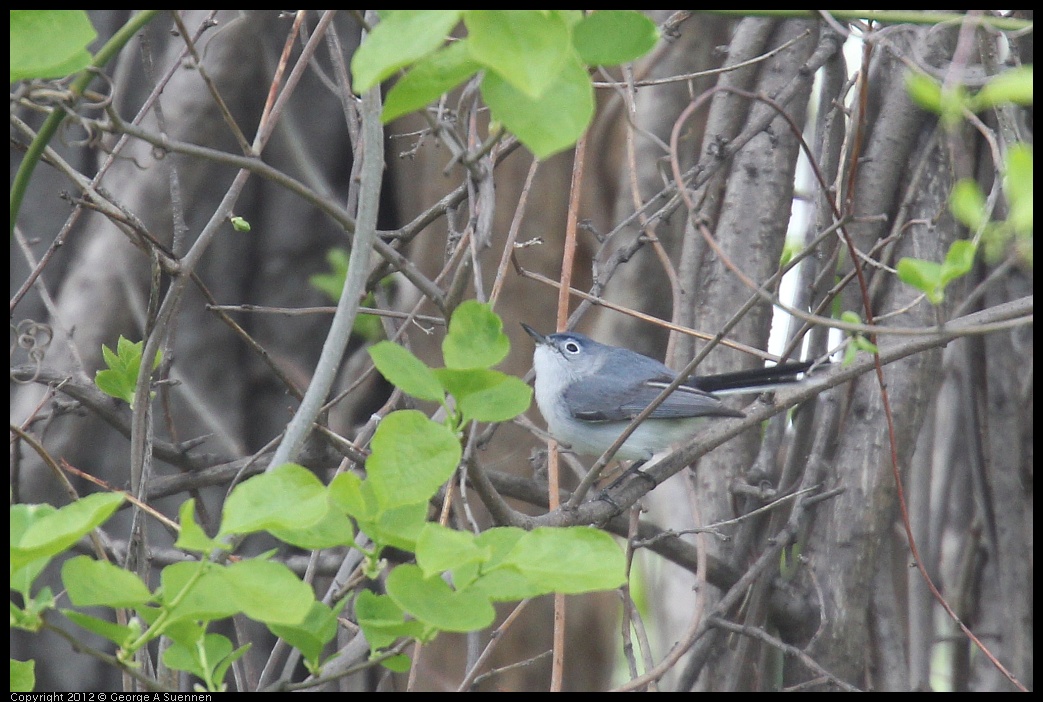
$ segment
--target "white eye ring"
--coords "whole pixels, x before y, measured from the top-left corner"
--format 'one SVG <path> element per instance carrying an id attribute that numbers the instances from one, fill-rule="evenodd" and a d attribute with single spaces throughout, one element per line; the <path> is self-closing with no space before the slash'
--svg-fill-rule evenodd
<path id="1" fill-rule="evenodd" d="M 565 343 L 565 350 L 572 354 L 576 354 L 580 352 L 580 346 L 575 342 L 570 342 Z"/>

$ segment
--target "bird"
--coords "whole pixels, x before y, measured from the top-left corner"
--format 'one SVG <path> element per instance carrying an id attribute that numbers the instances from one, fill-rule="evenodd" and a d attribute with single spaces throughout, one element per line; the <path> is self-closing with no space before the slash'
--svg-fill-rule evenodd
<path id="1" fill-rule="evenodd" d="M 677 373 L 659 361 L 629 349 L 600 343 L 580 333 L 564 332 L 544 335 L 522 322 L 523 329 L 534 339 L 535 399 L 551 435 L 577 454 L 600 456 L 617 440 L 627 426 L 677 377 Z M 813 366 L 812 360 L 721 374 L 689 377 L 658 405 L 616 451 L 615 458 L 639 462 L 631 470 L 652 458 L 654 454 L 692 435 L 700 423 L 712 418 L 741 418 L 746 414 L 728 406 L 714 393 L 758 393 L 796 382 Z"/>

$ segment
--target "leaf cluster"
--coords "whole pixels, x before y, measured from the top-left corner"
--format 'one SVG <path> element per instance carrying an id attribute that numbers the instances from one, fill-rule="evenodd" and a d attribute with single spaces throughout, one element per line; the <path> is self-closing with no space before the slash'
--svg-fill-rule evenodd
<path id="1" fill-rule="evenodd" d="M 653 48 L 659 39 L 657 26 L 639 12 L 628 10 L 602 10 L 586 15 L 576 10 L 398 10 L 386 11 L 351 60 L 355 91 L 362 93 L 401 70 L 408 69 L 388 93 L 381 118 L 386 122 L 424 107 L 475 76 L 480 74 L 479 90 L 495 121 L 505 126 L 541 159 L 571 147 L 591 122 L 594 112 L 593 88 L 588 71 L 591 66 L 612 66 L 635 60 Z M 461 21 L 466 32 L 463 37 L 449 37 Z"/>
<path id="2" fill-rule="evenodd" d="M 317 599 L 311 587 L 269 553 L 250 559 L 228 559 L 235 543 L 248 535 L 263 532 L 293 546 L 308 550 L 353 547 L 365 554 L 365 575 L 383 581 L 386 595 L 364 590 L 353 600 L 354 615 L 375 655 L 404 636 L 427 642 L 443 631 L 464 632 L 488 627 L 495 617 L 494 602 L 516 600 L 554 592 L 575 593 L 614 588 L 625 582 L 623 553 L 610 535 L 594 528 L 492 528 L 480 533 L 457 531 L 428 521 L 429 502 L 458 468 L 463 427 L 471 421 L 494 422 L 512 418 L 529 407 L 532 389 L 518 379 L 491 369 L 510 351 L 501 321 L 486 304 L 463 302 L 452 317 L 443 347 L 446 368 L 430 369 L 403 347 L 383 341 L 370 349 L 378 368 L 388 379 L 419 399 L 440 402 L 447 412 L 442 424 L 413 409 L 392 412 L 380 423 L 372 441 L 364 477 L 342 472 L 327 486 L 305 467 L 288 463 L 236 485 L 224 503 L 218 532 L 211 538 L 196 520 L 194 498 L 181 504 L 176 547 L 194 557 L 162 568 L 158 587 L 151 589 L 139 576 L 104 559 L 81 555 L 64 561 L 60 575 L 72 607 L 59 610 L 70 622 L 115 644 L 119 663 L 131 670 L 140 649 L 162 635 L 171 641 L 162 654 L 165 666 L 196 675 L 203 690 L 221 691 L 229 666 L 247 651 L 211 629 L 212 623 L 240 614 L 256 621 L 299 650 L 309 671 L 318 675 L 327 659 L 323 653 L 337 632 L 337 618 L 350 602 L 346 597 L 330 607 Z M 123 494 L 99 492 L 62 507 L 18 504 L 11 506 L 11 589 L 21 600 L 11 604 L 11 626 L 37 632 L 57 603 L 50 588 L 33 589 L 42 569 L 109 518 L 124 502 Z M 121 338 L 115 353 L 105 348 L 109 369 L 99 373 L 98 386 L 123 399 L 132 397 L 142 346 Z M 88 606 L 134 611 L 124 625 L 83 612 Z M 415 561 L 390 568 L 380 555 L 389 546 L 415 554 Z M 32 679 L 31 662 L 11 662 L 20 678 Z M 408 664 L 402 656 L 380 659 L 393 670 Z"/>

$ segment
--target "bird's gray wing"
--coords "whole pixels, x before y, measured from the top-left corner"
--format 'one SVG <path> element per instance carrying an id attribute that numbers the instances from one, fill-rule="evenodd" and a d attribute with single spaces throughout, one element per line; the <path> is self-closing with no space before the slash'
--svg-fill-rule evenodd
<path id="1" fill-rule="evenodd" d="M 652 402 L 673 379 L 670 375 L 658 375 L 649 380 L 637 380 L 609 373 L 575 382 L 565 391 L 565 403 L 575 418 L 590 421 L 619 421 L 633 419 Z M 697 388 L 682 385 L 673 392 L 651 413 L 650 418 L 682 418 L 706 416 L 723 416 L 742 417 L 743 413 L 727 407 L 715 396 Z"/>

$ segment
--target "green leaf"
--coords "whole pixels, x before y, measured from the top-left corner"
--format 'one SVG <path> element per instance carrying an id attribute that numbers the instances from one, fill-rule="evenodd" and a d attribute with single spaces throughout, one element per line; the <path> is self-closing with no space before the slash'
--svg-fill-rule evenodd
<path id="1" fill-rule="evenodd" d="M 281 563 L 254 558 L 233 563 L 223 570 L 223 575 L 235 593 L 236 603 L 246 616 L 265 623 L 296 625 L 303 622 L 315 600 L 312 589 L 298 578 L 290 569 Z"/>
<path id="2" fill-rule="evenodd" d="M 542 527 L 529 532 L 519 539 L 503 562 L 507 565 L 513 565 L 533 583 L 547 592 L 571 594 L 616 588 L 625 582 L 625 561 L 623 553 L 612 537 L 600 530 L 588 527 L 552 528 Z"/>
<path id="3" fill-rule="evenodd" d="M 432 421 L 419 411 L 404 410 L 391 413 L 380 423 L 371 442 L 372 452 L 366 462 L 367 478 L 381 507 L 386 508 L 426 502 L 454 472 L 462 454 L 459 441 L 453 432 L 444 426 Z"/>
<path id="4" fill-rule="evenodd" d="M 200 659 L 199 651 L 202 647 L 202 639 L 208 635 L 203 632 L 199 638 L 198 643 L 187 645 L 176 640 L 163 652 L 163 662 L 167 668 L 177 671 L 183 671 L 203 680 L 207 679 L 210 672 Z M 226 647 L 211 645 L 211 650 L 218 648 L 228 651 L 232 651 L 232 643 L 225 637 Z M 221 634 L 210 634 L 218 637 Z"/>
<path id="5" fill-rule="evenodd" d="M 476 544 L 484 548 L 488 548 L 490 552 L 489 562 L 493 564 L 503 562 L 522 538 L 530 532 L 517 527 L 496 527 L 485 530 L 476 536 Z"/>
<path id="6" fill-rule="evenodd" d="M 354 531 L 351 521 L 341 512 L 331 509 L 320 521 L 313 525 L 303 528 L 270 529 L 271 534 L 282 541 L 302 549 L 311 550 L 329 548 L 340 546 L 351 545 L 354 540 Z"/>
<path id="7" fill-rule="evenodd" d="M 460 19 L 460 10 L 398 10 L 382 15 L 382 19 L 366 37 L 352 58 L 351 68 L 354 79 L 354 89 L 357 94 L 362 94 L 401 68 L 410 64 L 440 47 Z"/>
<path id="8" fill-rule="evenodd" d="M 464 21 L 469 33 L 467 45 L 473 59 L 488 68 L 516 90 L 534 101 L 539 98 L 557 81 L 558 75 L 571 55 L 569 28 L 565 21 L 558 13 L 535 10 L 469 10 L 464 12 Z"/>
<path id="9" fill-rule="evenodd" d="M 1004 188 L 1009 205 L 1008 222 L 1015 233 L 1024 236 L 1031 236 L 1033 229 L 1034 185 L 1033 168 L 1033 148 L 1026 144 L 1014 144 L 1008 150 L 1004 175 Z"/>
<path id="10" fill-rule="evenodd" d="M 10 545 L 12 552 L 12 558 L 10 574 L 10 589 L 22 594 L 24 599 L 29 600 L 32 586 L 38 576 L 51 560 L 51 555 L 45 555 L 27 561 L 20 559 L 18 566 L 14 561 L 14 549 L 20 542 L 25 532 L 33 522 L 57 511 L 53 506 L 46 504 L 31 505 L 23 504 L 12 504 L 10 508 L 10 523 L 9 527 Z"/>
<path id="11" fill-rule="evenodd" d="M 268 627 L 276 635 L 301 652 L 311 667 L 318 667 L 324 646 L 333 639 L 337 631 L 337 618 L 349 599 L 342 599 L 332 608 L 313 600 L 310 609 L 302 622 L 294 625 L 268 623 Z"/>
<path id="12" fill-rule="evenodd" d="M 288 463 L 277 467 L 269 472 L 250 478 L 234 488 L 225 504 L 219 535 L 246 534 L 262 530 L 283 529 L 302 529 L 316 524 L 324 518 L 329 509 L 326 488 L 311 471 L 299 465 Z"/>
<path id="13" fill-rule="evenodd" d="M 494 72 L 487 72 L 480 86 L 482 96 L 491 111 L 493 118 L 500 122 L 540 159 L 544 159 L 573 146 L 589 125 L 594 115 L 594 101 L 593 86 L 586 70 L 575 55 L 570 55 L 557 74 L 555 79 L 541 94 L 539 98 L 533 98 L 514 87 Z"/>
<path id="14" fill-rule="evenodd" d="M 508 564 L 502 564 L 476 574 L 472 577 L 465 574 L 454 573 L 454 578 L 467 584 L 470 589 L 482 592 L 492 601 L 512 602 L 547 594 L 548 590 L 532 581 L 516 566 Z"/>
<path id="15" fill-rule="evenodd" d="M 133 402 L 144 342 L 132 342 L 121 335 L 117 343 L 117 350 L 114 354 L 107 346 L 102 345 L 102 355 L 109 369 L 96 371 L 95 384 L 102 392 L 126 402 L 133 408 Z M 159 366 L 162 356 L 158 350 L 152 365 L 153 370 Z"/>
<path id="16" fill-rule="evenodd" d="M 31 561 L 23 566 L 16 568 L 12 567 L 10 575 L 10 589 L 21 594 L 25 599 L 29 599 L 32 587 L 40 573 L 47 567 L 51 560 L 51 556 L 46 556 Z"/>
<path id="17" fill-rule="evenodd" d="M 655 46 L 660 36 L 656 24 L 639 12 L 631 10 L 598 10 L 583 18 L 573 29 L 573 44 L 581 60 L 588 65 L 613 66 L 632 61 L 644 55 Z"/>
<path id="18" fill-rule="evenodd" d="M 428 507 L 426 500 L 425 502 L 405 505 L 383 510 L 373 518 L 366 520 L 359 520 L 360 529 L 382 548 L 388 546 L 411 552 L 416 551 L 416 543 L 427 519 Z"/>
<path id="19" fill-rule="evenodd" d="M 412 665 L 412 660 L 406 654 L 398 654 L 384 659 L 380 661 L 381 666 L 392 672 L 399 673 L 404 673 L 408 672 Z"/>
<path id="20" fill-rule="evenodd" d="M 9 684 L 11 693 L 32 692 L 35 687 L 35 661 L 31 659 L 27 661 L 21 661 L 11 658 L 10 661 L 10 667 Z"/>
<path id="21" fill-rule="evenodd" d="M 843 312 L 840 316 L 840 320 L 848 324 L 862 324 L 862 319 L 858 314 L 850 310 L 848 310 Z"/>
<path id="22" fill-rule="evenodd" d="M 490 557 L 482 566 L 480 574 L 476 571 L 473 576 L 459 571 L 454 571 L 454 581 L 458 583 L 468 583 L 484 592 L 494 601 L 515 601 L 544 594 L 546 591 L 532 583 L 516 566 L 504 563 L 515 546 L 528 532 L 517 527 L 495 527 L 480 533 L 474 540 L 479 547 L 489 549 Z"/>
<path id="23" fill-rule="evenodd" d="M 368 348 L 369 353 L 380 373 L 391 383 L 403 391 L 417 399 L 436 402 L 443 402 L 445 393 L 441 385 L 429 367 L 404 347 L 388 341 L 382 341 Z"/>
<path id="24" fill-rule="evenodd" d="M 225 577 L 220 566 L 206 561 L 202 562 L 183 562 L 171 564 L 163 568 L 161 575 L 161 602 L 170 609 L 171 620 L 185 619 L 190 620 L 211 620 L 229 617 L 241 611 L 235 589 Z"/>
<path id="25" fill-rule="evenodd" d="M 975 244 L 967 239 L 953 242 L 942 264 L 913 258 L 902 258 L 896 268 L 900 280 L 924 292 L 931 303 L 936 305 L 944 301 L 946 287 L 951 281 L 964 275 L 971 269 L 976 251 Z"/>
<path id="26" fill-rule="evenodd" d="M 469 79 L 482 67 L 472 59 L 465 39 L 451 44 L 422 58 L 391 88 L 386 97 L 381 118 L 382 122 L 387 123 L 403 115 L 422 108 Z"/>
<path id="27" fill-rule="evenodd" d="M 100 390 L 106 394 L 131 404 L 134 396 L 134 383 L 128 383 L 125 376 L 113 370 L 100 370 L 96 372 L 95 383 Z"/>
<path id="28" fill-rule="evenodd" d="M 105 561 L 99 561 L 85 555 L 72 558 L 64 563 L 61 570 L 61 577 L 71 602 L 78 607 L 103 606 L 115 608 L 120 607 L 134 607 L 152 600 L 151 592 L 138 575 Z"/>
<path id="29" fill-rule="evenodd" d="M 986 203 L 984 195 L 974 179 L 961 179 L 954 186 L 950 196 L 950 209 L 956 219 L 965 226 L 972 231 L 976 231 L 985 225 L 987 220 L 985 213 Z"/>
<path id="30" fill-rule="evenodd" d="M 963 117 L 963 110 L 972 108 L 972 100 L 969 96 L 965 87 L 958 84 L 951 87 L 945 87 L 935 79 L 923 73 L 916 71 L 908 71 L 906 75 L 906 88 L 914 102 L 924 109 L 935 113 L 940 116 L 942 123 L 950 127 L 960 122 Z"/>
<path id="31" fill-rule="evenodd" d="M 165 626 L 162 633 L 169 638 L 186 646 L 195 646 L 197 642 L 201 641 L 206 632 L 206 623 L 197 622 L 190 619 L 182 619 L 171 622 Z M 155 625 L 165 610 L 161 607 L 152 607 L 146 606 L 135 609 L 138 616 L 147 626 L 151 627 Z"/>
<path id="32" fill-rule="evenodd" d="M 163 661 L 166 666 L 172 669 L 187 672 L 204 680 L 210 679 L 213 669 L 213 664 L 232 654 L 233 646 L 230 640 L 220 634 L 204 634 L 195 645 L 187 645 L 176 641 L 163 651 Z"/>
<path id="33" fill-rule="evenodd" d="M 376 498 L 372 491 L 372 486 L 353 473 L 339 473 L 331 482 L 329 488 L 330 498 L 335 506 L 353 517 L 360 519 L 372 518 L 378 514 L 379 508 Z"/>
<path id="34" fill-rule="evenodd" d="M 940 276 L 940 284 L 944 287 L 950 282 L 968 273 L 972 267 L 976 252 L 976 247 L 971 240 L 957 240 L 951 244 L 941 267 Z"/>
<path id="35" fill-rule="evenodd" d="M 34 597 L 24 596 L 24 607 L 18 607 L 12 599 L 10 606 L 10 627 L 37 633 L 43 626 L 43 614 L 55 608 L 56 604 L 52 591 L 49 587 L 43 587 Z"/>
<path id="36" fill-rule="evenodd" d="M 210 635 L 208 634 L 205 640 L 205 648 L 207 660 L 217 660 L 209 679 L 213 682 L 213 691 L 226 692 L 226 687 L 223 682 L 228 670 L 234 662 L 246 654 L 250 649 L 253 644 L 246 644 L 226 655 L 220 658 L 218 652 L 211 650 Z"/>
<path id="37" fill-rule="evenodd" d="M 21 568 L 40 558 L 54 556 L 64 551 L 93 529 L 106 521 L 124 501 L 123 495 L 116 493 L 96 493 L 80 499 L 58 510 L 48 509 L 22 511 L 19 520 L 29 517 L 29 521 L 20 524 L 20 537 L 17 544 L 12 544 L 10 551 L 11 569 Z"/>
<path id="38" fill-rule="evenodd" d="M 61 610 L 64 615 L 77 625 L 122 647 L 138 638 L 141 633 L 140 621 L 133 620 L 127 625 L 122 625 L 98 618 L 73 610 Z"/>
<path id="39" fill-rule="evenodd" d="M 327 296 L 334 302 L 339 301 L 346 280 L 347 270 L 350 258 L 349 253 L 344 248 L 331 248 L 326 255 L 326 260 L 331 269 L 330 273 L 319 273 L 309 276 L 309 284 Z"/>
<path id="40" fill-rule="evenodd" d="M 417 564 L 426 578 L 471 563 L 480 563 L 488 560 L 491 554 L 491 548 L 480 548 L 475 542 L 475 536 L 468 532 L 453 530 L 436 523 L 427 523 L 417 540 L 416 551 Z"/>
<path id="41" fill-rule="evenodd" d="M 397 605 L 423 623 L 442 631 L 468 632 L 484 628 L 491 624 L 495 617 L 495 611 L 487 596 L 482 592 L 469 589 L 454 591 L 438 576 L 425 578 L 419 566 L 406 564 L 396 567 L 388 576 L 386 585 L 388 594 Z"/>
<path id="42" fill-rule="evenodd" d="M 788 237 L 785 241 L 783 251 L 780 257 L 780 261 L 779 265 L 780 269 L 787 267 L 794 257 L 802 251 L 804 247 L 804 243 L 802 239 L 795 237 Z"/>
<path id="43" fill-rule="evenodd" d="M 9 506 L 9 528 L 10 546 L 14 547 L 21 542 L 26 531 L 36 522 L 56 512 L 56 508 L 49 504 L 30 504 L 16 503 Z"/>
<path id="44" fill-rule="evenodd" d="M 917 71 L 908 71 L 905 75 L 906 88 L 913 101 L 923 109 L 936 113 L 940 113 L 942 108 L 942 87 L 940 82 L 924 73 Z"/>
<path id="45" fill-rule="evenodd" d="M 857 350 L 861 350 L 874 355 L 878 353 L 878 347 L 862 335 L 857 335 L 851 338 L 852 346 Z"/>
<path id="46" fill-rule="evenodd" d="M 532 388 L 518 378 L 493 370 L 477 368 L 464 370 L 449 368 L 435 370 L 434 373 L 443 386 L 452 394 L 465 421 L 500 422 L 511 419 L 526 411 L 531 403 Z"/>
<path id="47" fill-rule="evenodd" d="M 10 10 L 10 82 L 34 78 L 50 79 L 64 77 L 80 71 L 89 65 L 92 58 L 86 47 L 98 37 L 85 11 L 81 10 Z"/>
<path id="48" fill-rule="evenodd" d="M 1033 65 L 1023 65 L 1004 72 L 990 79 L 974 97 L 973 102 L 976 112 L 1006 103 L 1012 103 L 1027 106 L 1033 105 Z"/>
<path id="49" fill-rule="evenodd" d="M 358 624 L 362 629 L 373 652 L 392 646 L 401 636 L 423 640 L 429 638 L 422 623 L 414 620 L 406 621 L 404 611 L 387 595 L 377 595 L 367 589 L 359 593 L 355 603 L 355 612 Z"/>
<path id="50" fill-rule="evenodd" d="M 415 551 L 417 538 L 427 519 L 428 506 L 427 499 L 416 503 L 390 508 L 383 508 L 374 492 L 371 480 L 363 481 L 353 474 L 341 473 L 331 482 L 330 495 L 334 504 L 356 519 L 360 529 L 377 544 L 377 551 L 388 545 L 408 551 Z"/>
<path id="51" fill-rule="evenodd" d="M 503 331 L 503 321 L 494 313 L 489 305 L 473 300 L 466 300 L 457 307 L 451 317 L 448 332 L 442 344 L 443 355 L 446 367 L 459 369 L 476 368 L 488 368 L 497 364 L 506 357 L 510 349 L 510 340 Z"/>
<path id="52" fill-rule="evenodd" d="M 121 360 L 119 356 L 105 345 L 103 343 L 102 348 L 103 359 L 109 369 L 114 369 L 122 371 L 125 370 L 126 363 Z"/>
<path id="53" fill-rule="evenodd" d="M 923 292 L 931 303 L 936 305 L 941 303 L 944 299 L 944 287 L 941 282 L 941 265 L 935 262 L 905 257 L 901 259 L 896 266 L 897 273 L 901 281 Z"/>
<path id="54" fill-rule="evenodd" d="M 309 276 L 309 284 L 321 292 L 334 302 L 339 302 L 344 288 L 350 257 L 349 252 L 343 248 L 331 248 L 325 256 L 331 272 L 325 273 L 317 273 Z M 383 329 L 379 318 L 374 315 L 360 312 L 353 323 L 352 332 L 368 341 L 375 341 L 383 337 Z M 371 292 L 366 294 L 360 305 L 360 309 L 374 307 L 375 295 Z M 391 279 L 391 275 L 381 280 L 381 285 L 386 285 Z"/>
<path id="55" fill-rule="evenodd" d="M 194 498 L 190 498 L 183 503 L 179 509 L 179 516 L 180 530 L 175 544 L 177 548 L 202 554 L 209 554 L 218 548 L 222 548 L 223 544 L 218 540 L 210 539 L 195 519 Z"/>

